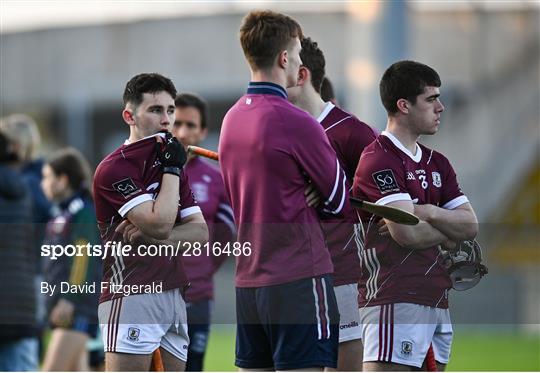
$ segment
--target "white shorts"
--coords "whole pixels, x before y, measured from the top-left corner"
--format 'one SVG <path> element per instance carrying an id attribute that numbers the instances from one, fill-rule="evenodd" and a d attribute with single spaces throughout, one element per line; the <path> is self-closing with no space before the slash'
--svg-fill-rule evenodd
<path id="1" fill-rule="evenodd" d="M 341 343 L 362 338 L 362 328 L 360 324 L 360 319 L 358 303 L 358 288 L 356 283 L 352 284 L 348 284 L 334 287 L 334 290 L 340 315 L 339 336 L 339 343 Z"/>
<path id="2" fill-rule="evenodd" d="M 439 363 L 448 364 L 453 334 L 450 317 L 448 309 L 435 308 L 427 306 L 407 303 L 397 303 L 378 306 L 360 308 L 360 315 L 363 331 L 362 335 L 364 347 L 364 362 L 375 361 L 389 362 L 421 368 L 431 343 L 433 347 L 435 358 Z"/>
<path id="3" fill-rule="evenodd" d="M 105 352 L 117 352 L 133 354 L 150 354 L 160 346 L 181 360 L 186 362 L 189 342 L 187 323 L 186 306 L 178 288 L 153 294 L 137 294 L 101 303 L 98 308 L 98 313 L 102 338 Z"/>

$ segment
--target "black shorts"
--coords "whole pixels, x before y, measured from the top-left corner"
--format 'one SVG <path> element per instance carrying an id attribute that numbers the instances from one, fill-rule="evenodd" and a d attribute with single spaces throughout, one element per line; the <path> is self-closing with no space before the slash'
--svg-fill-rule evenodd
<path id="1" fill-rule="evenodd" d="M 304 279 L 284 284 L 255 288 L 236 288 L 237 330 L 236 353 L 236 366 L 248 369 L 272 368 L 278 370 L 285 370 L 315 367 L 337 367 L 339 323 L 339 315 L 330 274 L 317 277 Z"/>
<path id="2" fill-rule="evenodd" d="M 209 333 L 209 328 L 211 312 L 212 302 L 210 299 L 205 299 L 194 303 L 186 303 L 186 307 L 188 326 L 188 335 L 190 341 L 188 351 L 197 353 L 204 354 L 206 350 Z"/>

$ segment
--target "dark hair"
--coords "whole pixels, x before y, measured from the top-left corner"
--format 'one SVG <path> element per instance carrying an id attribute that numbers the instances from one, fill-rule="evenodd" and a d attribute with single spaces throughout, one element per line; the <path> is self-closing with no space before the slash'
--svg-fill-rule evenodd
<path id="1" fill-rule="evenodd" d="M 272 67 L 278 54 L 283 50 L 287 49 L 292 39 L 297 38 L 302 38 L 302 31 L 300 25 L 293 19 L 286 15 L 267 10 L 265 11 L 253 11 L 246 15 L 243 20 L 240 29 L 240 41 L 246 58 L 252 69 L 256 70 L 265 69 Z"/>
<path id="2" fill-rule="evenodd" d="M 174 99 L 177 93 L 176 89 L 172 81 L 168 78 L 156 73 L 143 73 L 137 75 L 130 79 L 130 80 L 126 85 L 123 96 L 123 101 L 125 105 L 131 103 L 137 106 L 142 102 L 144 93 L 156 93 L 164 91 L 170 94 L 173 99 Z"/>
<path id="3" fill-rule="evenodd" d="M 320 93 L 321 89 L 322 82 L 325 74 L 325 60 L 323 52 L 318 48 L 318 43 L 314 41 L 308 37 L 304 37 L 301 42 L 302 49 L 300 53 L 300 57 L 302 61 L 302 65 L 309 69 L 312 77 L 311 82 L 316 92 Z"/>
<path id="4" fill-rule="evenodd" d="M 176 97 L 175 102 L 175 106 L 180 108 L 191 107 L 196 108 L 199 112 L 201 119 L 201 128 L 207 128 L 207 103 L 203 99 L 198 96 L 194 94 L 188 93 L 181 93 Z"/>
<path id="5" fill-rule="evenodd" d="M 12 150 L 10 146 L 11 144 L 8 137 L 1 132 L 0 133 L 0 163 L 8 163 L 13 162 L 18 160 L 17 154 Z"/>
<path id="6" fill-rule="evenodd" d="M 397 102 L 400 99 L 406 99 L 415 105 L 417 96 L 423 93 L 426 86 L 440 87 L 441 83 L 438 73 L 430 67 L 424 64 L 413 61 L 404 60 L 394 63 L 384 72 L 379 85 L 381 101 L 389 114 L 394 114 L 398 111 Z"/>
<path id="7" fill-rule="evenodd" d="M 334 91 L 333 86 L 330 80 L 325 76 L 322 81 L 320 94 L 322 99 L 326 102 L 330 101 L 335 100 L 335 95 Z"/>
<path id="8" fill-rule="evenodd" d="M 91 197 L 91 173 L 89 164 L 81 153 L 73 148 L 69 147 L 56 152 L 47 160 L 46 164 L 48 164 L 57 176 L 62 175 L 66 175 L 70 186 L 73 190 L 84 193 L 86 196 Z"/>

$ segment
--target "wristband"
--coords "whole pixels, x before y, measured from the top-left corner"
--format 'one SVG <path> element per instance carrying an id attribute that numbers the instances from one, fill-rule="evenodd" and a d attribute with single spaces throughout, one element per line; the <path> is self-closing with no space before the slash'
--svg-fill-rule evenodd
<path id="1" fill-rule="evenodd" d="M 163 173 L 166 174 L 171 174 L 175 175 L 179 177 L 180 175 L 181 169 L 180 167 L 168 166 L 167 167 L 163 167 Z"/>

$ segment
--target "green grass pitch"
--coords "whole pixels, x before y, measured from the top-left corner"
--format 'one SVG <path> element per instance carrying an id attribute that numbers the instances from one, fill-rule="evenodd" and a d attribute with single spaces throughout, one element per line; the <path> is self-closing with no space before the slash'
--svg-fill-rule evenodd
<path id="1" fill-rule="evenodd" d="M 540 371 L 540 334 L 512 332 L 508 331 L 469 331 L 455 330 L 451 360 L 446 371 Z M 234 364 L 235 336 L 234 327 L 230 328 L 223 326 L 214 326 L 211 332 L 205 362 L 205 371 L 236 371 Z"/>

